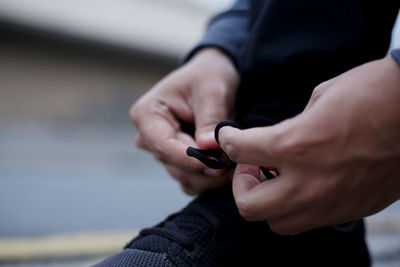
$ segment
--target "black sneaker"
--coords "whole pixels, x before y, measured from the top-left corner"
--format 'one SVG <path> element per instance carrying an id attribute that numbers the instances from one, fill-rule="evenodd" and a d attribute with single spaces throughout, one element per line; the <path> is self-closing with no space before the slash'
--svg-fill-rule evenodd
<path id="1" fill-rule="evenodd" d="M 266 222 L 247 222 L 241 218 L 234 202 L 230 186 L 209 191 L 197 198 L 181 211 L 170 216 L 163 222 L 153 227 L 142 230 L 138 236 L 128 243 L 123 251 L 94 266 L 98 267 L 147 266 L 163 266 L 167 267 L 178 266 L 289 266 L 303 264 L 309 266 L 370 266 L 369 254 L 364 239 L 364 228 L 362 220 L 350 223 L 346 227 L 324 228 L 314 230 L 294 236 L 279 236 L 271 231 Z"/>

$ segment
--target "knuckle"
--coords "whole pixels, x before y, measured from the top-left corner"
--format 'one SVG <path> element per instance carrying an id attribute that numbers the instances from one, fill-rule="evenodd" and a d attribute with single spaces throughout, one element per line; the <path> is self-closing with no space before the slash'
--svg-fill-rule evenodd
<path id="1" fill-rule="evenodd" d="M 199 193 L 197 189 L 193 185 L 187 178 L 182 172 L 178 171 L 172 175 L 174 179 L 178 181 L 183 192 L 191 196 L 197 195 Z"/>
<path id="2" fill-rule="evenodd" d="M 163 149 L 159 146 L 155 146 L 154 148 L 153 146 L 152 152 L 156 158 L 158 160 L 163 163 L 167 163 L 168 157 Z"/>
<path id="3" fill-rule="evenodd" d="M 176 173 L 172 176 L 180 183 L 181 187 L 183 187 L 187 189 L 192 189 L 192 186 L 190 182 L 185 179 L 181 173 Z"/>
<path id="4" fill-rule="evenodd" d="M 330 87 L 332 83 L 335 79 L 331 79 L 326 81 L 325 81 L 316 86 L 313 91 L 310 99 L 311 99 L 312 102 L 314 102 Z"/>
<path id="5" fill-rule="evenodd" d="M 134 141 L 136 146 L 139 148 L 148 150 L 148 149 L 145 144 L 142 137 L 141 137 L 139 133 L 135 138 Z"/>
<path id="6" fill-rule="evenodd" d="M 145 96 L 140 97 L 131 107 L 129 111 L 129 116 L 132 121 L 135 125 L 138 125 L 140 120 L 142 116 L 142 114 L 146 113 L 146 109 L 151 105 L 148 104 L 149 100 L 148 101 L 149 97 L 147 95 L 143 95 Z"/>
<path id="7" fill-rule="evenodd" d="M 322 93 L 325 89 L 326 85 L 326 82 L 320 84 L 316 87 L 315 87 L 311 95 L 311 99 L 314 100 L 316 100 Z"/>
<path id="8" fill-rule="evenodd" d="M 182 173 L 180 170 L 173 166 L 165 164 L 165 166 L 167 170 L 171 177 L 178 181 L 181 187 L 190 188 L 192 187 L 190 183 Z"/>
<path id="9" fill-rule="evenodd" d="M 182 184 L 181 183 L 181 188 L 183 192 L 190 196 L 194 196 L 198 194 L 197 192 L 190 187 L 186 186 Z"/>
<path id="10" fill-rule="evenodd" d="M 129 112 L 129 116 L 132 121 L 135 125 L 138 125 L 139 123 L 139 117 L 140 119 L 139 112 L 140 108 L 139 103 L 134 104 L 130 109 Z"/>

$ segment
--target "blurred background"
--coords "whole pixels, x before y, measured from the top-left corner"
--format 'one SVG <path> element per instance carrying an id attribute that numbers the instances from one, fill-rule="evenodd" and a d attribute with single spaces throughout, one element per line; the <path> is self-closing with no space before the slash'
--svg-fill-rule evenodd
<path id="1" fill-rule="evenodd" d="M 127 115 L 130 105 L 156 82 L 177 66 L 179 60 L 201 36 L 207 21 L 212 15 L 230 4 L 232 0 L 59 0 L 55 1 L 37 0 L 0 0 L 0 241 L 0 266 L 87 266 L 118 250 L 135 235 L 140 228 L 153 225 L 169 214 L 181 208 L 191 199 L 180 191 L 179 187 L 150 155 L 137 149 L 132 142 L 136 132 Z M 368 241 L 377 266 L 400 266 L 400 204 L 396 203 L 384 211 L 368 218 Z M 397 22 L 392 47 L 400 46 L 400 30 Z"/>

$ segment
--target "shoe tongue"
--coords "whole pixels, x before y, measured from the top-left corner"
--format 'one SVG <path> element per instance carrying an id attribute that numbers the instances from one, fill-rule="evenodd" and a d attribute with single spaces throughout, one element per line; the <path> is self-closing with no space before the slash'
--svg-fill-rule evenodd
<path id="1" fill-rule="evenodd" d="M 210 223 L 204 218 L 195 213 L 191 212 L 187 212 L 189 213 L 183 213 L 182 215 L 178 216 L 171 221 L 176 224 L 180 229 L 182 231 L 185 233 L 192 232 L 200 229 L 204 227 L 209 227 Z"/>
<path id="2" fill-rule="evenodd" d="M 194 212 L 188 211 L 186 212 L 182 212 L 168 220 L 168 223 L 163 223 L 162 228 L 166 228 L 172 231 L 180 231 L 182 234 L 190 236 L 191 235 L 206 227 L 209 227 L 210 223 L 206 219 Z M 156 252 L 163 253 L 167 252 L 170 248 L 172 244 L 176 242 L 166 237 L 160 235 L 154 234 L 147 234 L 149 235 L 140 236 L 133 241 L 128 247 Z M 171 227 L 174 223 L 175 227 Z"/>

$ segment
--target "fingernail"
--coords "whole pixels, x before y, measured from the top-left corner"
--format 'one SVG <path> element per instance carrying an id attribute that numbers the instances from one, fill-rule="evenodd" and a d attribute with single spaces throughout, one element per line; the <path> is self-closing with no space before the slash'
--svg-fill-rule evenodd
<path id="1" fill-rule="evenodd" d="M 219 174 L 218 170 L 214 169 L 205 169 L 204 171 L 204 175 L 205 174 L 209 176 L 220 176 L 220 172 Z"/>
<path id="2" fill-rule="evenodd" d="M 214 133 L 212 132 L 206 132 L 202 134 L 201 137 L 203 140 L 207 140 L 207 141 L 215 139 L 214 138 Z"/>

